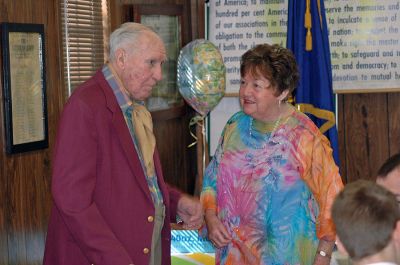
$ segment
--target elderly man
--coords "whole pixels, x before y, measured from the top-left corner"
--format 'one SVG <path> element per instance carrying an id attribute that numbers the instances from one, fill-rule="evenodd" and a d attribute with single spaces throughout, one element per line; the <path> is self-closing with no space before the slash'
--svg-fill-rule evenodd
<path id="1" fill-rule="evenodd" d="M 52 191 L 54 203 L 49 224 L 44 261 L 44 265 L 76 265 L 93 264 L 98 265 L 149 264 L 153 265 L 170 264 L 170 222 L 175 221 L 177 215 L 183 220 L 187 228 L 198 228 L 202 223 L 202 208 L 198 201 L 170 187 L 164 182 L 152 128 L 151 115 L 143 105 L 143 101 L 150 96 L 153 86 L 162 79 L 162 65 L 166 59 L 166 52 L 163 42 L 157 34 L 143 25 L 135 23 L 125 23 L 110 35 L 110 61 L 90 79 L 75 90 L 65 107 L 60 122 L 54 155 L 54 161 L 52 181 Z"/>

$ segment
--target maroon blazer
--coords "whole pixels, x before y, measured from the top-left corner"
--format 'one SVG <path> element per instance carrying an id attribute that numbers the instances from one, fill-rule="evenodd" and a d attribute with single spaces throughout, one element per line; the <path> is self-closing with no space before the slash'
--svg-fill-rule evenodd
<path id="1" fill-rule="evenodd" d="M 52 192 L 54 203 L 49 223 L 43 265 L 82 265 L 86 264 L 105 265 L 148 265 L 150 253 L 146 253 L 151 247 L 153 227 L 153 218 L 155 211 L 148 185 L 122 112 L 114 94 L 100 70 L 92 78 L 77 88 L 65 106 L 60 121 L 53 160 Z M 180 197 L 180 192 L 168 186 L 164 182 L 157 151 L 154 158 L 158 181 L 166 207 L 166 216 L 162 234 L 162 264 L 170 264 L 170 222 L 175 220 L 177 203 Z"/>

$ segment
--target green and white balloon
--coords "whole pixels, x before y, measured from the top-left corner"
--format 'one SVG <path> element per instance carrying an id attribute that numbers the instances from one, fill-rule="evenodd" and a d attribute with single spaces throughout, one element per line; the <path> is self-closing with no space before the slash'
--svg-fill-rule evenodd
<path id="1" fill-rule="evenodd" d="M 217 47 L 210 41 L 202 39 L 192 41 L 181 50 L 178 58 L 177 79 L 179 91 L 187 103 L 198 112 L 201 116 L 205 117 L 219 102 L 225 94 L 226 75 L 224 62 L 221 54 Z"/>

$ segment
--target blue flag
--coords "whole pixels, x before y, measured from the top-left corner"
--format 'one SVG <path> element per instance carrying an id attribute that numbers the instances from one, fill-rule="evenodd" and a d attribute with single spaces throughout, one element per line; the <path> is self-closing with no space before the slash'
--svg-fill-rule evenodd
<path id="1" fill-rule="evenodd" d="M 335 110 L 332 83 L 332 74 L 329 43 L 324 4 L 324 0 L 288 0 L 288 7 L 287 48 L 291 49 L 295 56 L 300 70 L 300 82 L 294 93 L 296 106 L 302 111 L 308 114 L 310 117 L 320 129 L 329 139 L 333 150 L 333 155 L 336 163 L 339 167 L 339 158 L 337 129 L 335 125 Z"/>

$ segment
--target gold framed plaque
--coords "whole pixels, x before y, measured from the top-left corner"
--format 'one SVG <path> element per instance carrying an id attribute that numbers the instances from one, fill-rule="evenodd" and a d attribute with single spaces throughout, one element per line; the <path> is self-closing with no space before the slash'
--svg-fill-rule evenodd
<path id="1" fill-rule="evenodd" d="M 3 70 L 4 117 L 5 123 L 6 149 L 7 154 L 12 154 L 46 148 L 48 147 L 48 129 L 45 72 L 44 25 L 38 24 L 2 23 L 2 48 Z"/>

